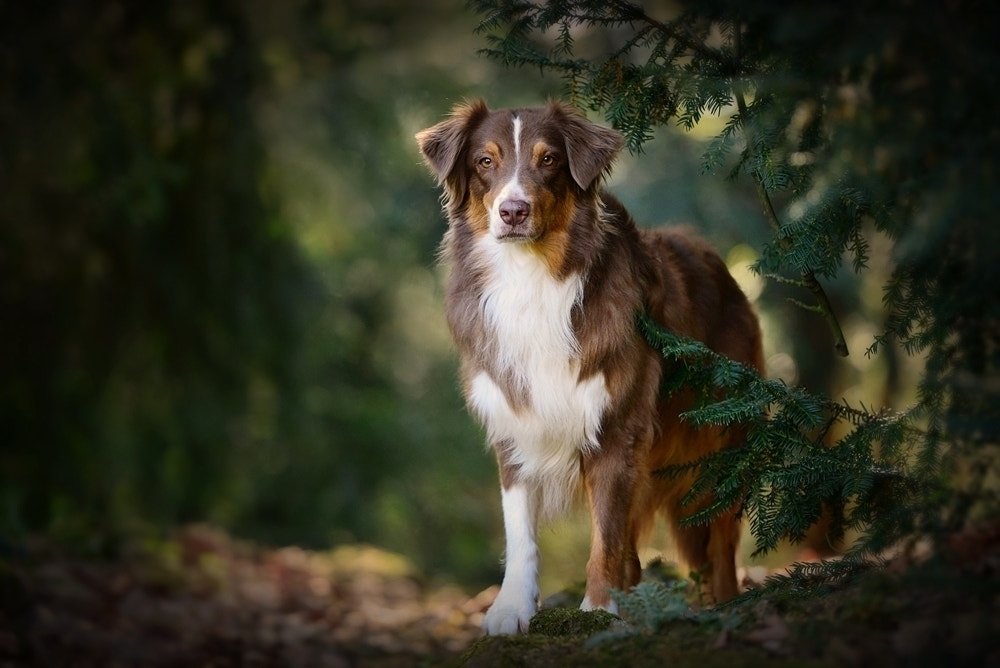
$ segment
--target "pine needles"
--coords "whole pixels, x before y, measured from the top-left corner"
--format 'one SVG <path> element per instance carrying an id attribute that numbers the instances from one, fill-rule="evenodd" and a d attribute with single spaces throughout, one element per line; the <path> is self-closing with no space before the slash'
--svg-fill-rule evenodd
<path id="1" fill-rule="evenodd" d="M 999 514 L 1000 374 L 1000 200 L 994 179 L 1000 171 L 1000 138 L 992 111 L 1000 102 L 1000 46 L 975 5 L 960 0 L 917 15 L 902 1 L 852 3 L 851 7 L 767 0 L 683 3 L 669 17 L 654 17 L 641 6 L 621 0 L 558 0 L 538 4 L 507 0 L 475 0 L 488 46 L 482 53 L 512 66 L 531 66 L 563 77 L 566 98 L 580 107 L 600 112 L 625 135 L 629 149 L 637 152 L 657 128 L 672 123 L 691 130 L 708 114 L 723 119 L 722 128 L 705 147 L 702 170 L 709 174 L 728 167 L 731 178 L 751 178 L 773 236 L 761 250 L 755 269 L 762 276 L 803 290 L 793 301 L 825 318 L 839 353 L 848 353 L 841 327 L 822 284 L 847 271 L 867 273 L 873 233 L 894 243 L 894 265 L 884 287 L 882 330 L 865 354 L 876 355 L 891 347 L 926 360 L 917 400 L 910 409 L 895 413 L 847 404 L 766 379 L 640 317 L 641 331 L 678 369 L 664 389 L 694 388 L 703 398 L 683 417 L 695 424 L 746 428 L 746 445 L 659 474 L 672 476 L 694 468 L 700 473 L 687 501 L 713 500 L 686 521 L 700 522 L 737 503 L 747 515 L 761 553 L 785 538 L 800 539 L 821 513 L 831 514 L 833 535 L 860 535 L 844 560 L 845 573 L 894 545 L 921 535 L 938 538 L 976 518 Z M 827 563 L 795 571 L 803 586 L 841 571 Z"/>
<path id="2" fill-rule="evenodd" d="M 700 400 L 681 417 L 696 426 L 743 426 L 748 430 L 744 447 L 725 450 L 691 463 L 658 471 L 657 475 L 676 476 L 694 469 L 700 472 L 684 503 L 707 500 L 711 503 L 683 520 L 687 523 L 702 523 L 736 505 L 745 512 L 756 541 L 755 555 L 773 550 L 782 539 L 801 540 L 825 510 L 829 515 L 831 540 L 838 540 L 848 531 L 878 539 L 877 544 L 858 543 L 851 553 L 870 556 L 903 536 L 913 525 L 897 526 L 895 512 L 900 506 L 918 512 L 922 490 L 908 465 L 910 451 L 922 434 L 912 424 L 912 414 L 887 415 L 850 407 L 761 376 L 752 369 L 716 353 L 696 341 L 675 335 L 642 313 L 637 324 L 649 343 L 668 359 L 679 363 L 667 392 L 684 387 L 697 390 Z M 836 443 L 827 443 L 827 435 L 835 422 L 843 422 L 852 429 Z"/>
<path id="3" fill-rule="evenodd" d="M 626 621 L 625 625 L 616 626 L 596 634 L 588 639 L 584 647 L 589 649 L 630 636 L 656 633 L 669 624 L 684 623 L 700 625 L 719 629 L 736 627 L 742 619 L 736 614 L 715 610 L 693 609 L 688 600 L 689 585 L 683 581 L 650 581 L 638 584 L 628 592 L 615 591 L 612 595 L 619 608 L 620 616 Z"/>

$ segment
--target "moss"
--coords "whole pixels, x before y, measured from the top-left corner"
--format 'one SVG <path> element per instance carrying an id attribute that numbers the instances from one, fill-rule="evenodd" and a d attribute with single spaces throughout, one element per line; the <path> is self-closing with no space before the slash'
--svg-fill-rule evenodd
<path id="1" fill-rule="evenodd" d="M 602 610 L 584 611 L 574 607 L 555 607 L 541 609 L 531 620 L 528 633 L 521 635 L 495 636 L 481 638 L 468 649 L 459 661 L 459 665 L 473 668 L 488 667 L 516 667 L 566 665 L 571 660 L 579 660 L 582 644 L 587 637 L 607 629 L 615 622 L 622 622 L 617 616 Z"/>
<path id="2" fill-rule="evenodd" d="M 553 608 L 540 610 L 532 619 L 529 628 L 529 633 L 553 637 L 568 636 L 589 636 L 609 628 L 615 622 L 621 622 L 618 617 L 604 610 L 583 611 L 578 608 Z"/>
<path id="3" fill-rule="evenodd" d="M 458 665 L 468 668 L 491 668 L 495 667 L 512 668 L 566 665 L 569 659 L 580 654 L 580 641 L 569 638 L 557 638 L 531 633 L 523 635 L 497 636 L 483 637 L 474 643 L 461 658 Z"/>
<path id="4" fill-rule="evenodd" d="M 644 668 L 658 668 L 663 665 L 730 668 L 734 665 L 778 667 L 810 665 L 802 660 L 784 662 L 763 650 L 744 646 L 736 653 L 728 649 L 711 649 L 719 630 L 689 623 L 669 625 L 659 633 L 651 633 L 628 627 L 616 616 L 602 610 L 585 612 L 575 608 L 550 608 L 541 610 L 531 621 L 528 633 L 523 635 L 484 637 L 477 641 L 460 659 L 458 665 L 468 668 L 527 668 L 557 666 Z M 588 646 L 587 639 L 610 629 L 611 635 L 594 646 Z M 620 625 L 622 633 L 618 636 L 614 629 Z"/>
<path id="5" fill-rule="evenodd" d="M 738 650 L 702 648 L 695 650 L 678 647 L 676 642 L 662 635 L 640 634 L 619 638 L 591 649 L 584 649 L 582 637 L 552 636 L 530 633 L 525 635 L 485 637 L 476 642 L 465 654 L 458 665 L 468 668 L 548 668 L 552 666 L 587 668 L 660 668 L 664 666 L 702 668 L 760 667 L 765 668 L 796 668 L 823 665 L 812 661 L 793 657 L 779 657 L 759 649 L 742 647 Z"/>

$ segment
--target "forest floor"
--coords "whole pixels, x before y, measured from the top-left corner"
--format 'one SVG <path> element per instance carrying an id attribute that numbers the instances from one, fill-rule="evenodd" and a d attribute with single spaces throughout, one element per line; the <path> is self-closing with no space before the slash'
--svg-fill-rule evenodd
<path id="1" fill-rule="evenodd" d="M 40 542 L 0 553 L 0 666 L 370 666 L 699 666 L 979 666 L 1000 665 L 1000 522 L 952 537 L 946 552 L 918 564 L 899 560 L 850 584 L 819 596 L 788 592 L 721 612 L 686 608 L 662 616 L 647 611 L 626 623 L 606 613 L 584 613 L 572 608 L 549 608 L 535 617 L 530 634 L 487 639 L 478 628 L 495 592 L 494 587 L 474 595 L 454 587 L 428 587 L 404 558 L 362 545 L 311 553 L 298 548 L 270 549 L 244 543 L 203 525 L 180 529 L 169 539 L 130 544 L 111 559 L 73 557 Z"/>

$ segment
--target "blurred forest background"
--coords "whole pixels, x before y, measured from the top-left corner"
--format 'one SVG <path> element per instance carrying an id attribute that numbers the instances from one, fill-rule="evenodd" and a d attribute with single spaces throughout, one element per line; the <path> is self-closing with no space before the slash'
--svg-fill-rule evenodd
<path id="1" fill-rule="evenodd" d="M 498 581 L 502 534 L 494 463 L 462 405 L 443 314 L 436 248 L 445 227 L 434 182 L 420 162 L 413 137 L 464 98 L 484 96 L 493 107 L 537 104 L 561 93 L 561 81 L 479 57 L 478 17 L 459 0 L 401 3 L 394 0 L 176 0 L 165 4 L 96 0 L 0 4 L 0 535 L 13 542 L 38 531 L 83 548 L 101 550 L 120 537 L 202 520 L 249 539 L 319 548 L 361 540 L 403 553 L 428 573 L 474 585 Z M 887 349 L 872 359 L 862 354 L 882 328 L 881 289 L 890 270 L 888 241 L 872 238 L 870 270 L 860 277 L 847 269 L 826 286 L 844 325 L 853 355 L 839 359 L 822 320 L 786 302 L 790 290 L 748 272 L 769 232 L 751 184 L 700 171 L 704 140 L 720 130 L 707 119 L 692 131 L 662 130 L 640 155 L 623 155 L 611 185 L 642 224 L 693 223 L 719 247 L 763 317 L 770 375 L 858 404 L 902 408 L 912 400 L 920 362 Z M 582 566 L 586 555 L 545 535 L 552 553 Z"/>

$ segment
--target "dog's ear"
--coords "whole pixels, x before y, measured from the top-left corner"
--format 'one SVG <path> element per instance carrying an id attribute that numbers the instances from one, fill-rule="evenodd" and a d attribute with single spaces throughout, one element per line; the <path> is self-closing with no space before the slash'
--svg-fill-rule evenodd
<path id="1" fill-rule="evenodd" d="M 623 137 L 613 129 L 589 121 L 578 111 L 568 106 L 553 102 L 550 107 L 554 113 L 563 117 L 567 158 L 571 174 L 575 182 L 584 190 L 589 189 L 599 177 L 610 172 L 614 160 L 624 145 Z"/>
<path id="2" fill-rule="evenodd" d="M 416 134 L 417 143 L 425 161 L 437 178 L 439 185 L 445 186 L 451 198 L 460 197 L 464 189 L 465 177 L 462 169 L 457 169 L 471 130 L 490 112 L 482 99 L 469 103 L 455 106 L 447 119 Z"/>

